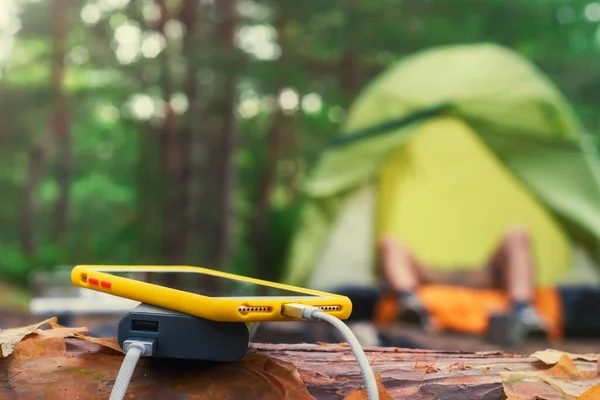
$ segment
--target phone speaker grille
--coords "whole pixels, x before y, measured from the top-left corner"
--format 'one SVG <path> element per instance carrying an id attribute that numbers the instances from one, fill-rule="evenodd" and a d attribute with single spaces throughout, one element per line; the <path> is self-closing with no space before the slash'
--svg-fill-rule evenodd
<path id="1" fill-rule="evenodd" d="M 317 307 L 326 312 L 336 311 L 340 311 L 341 309 L 341 307 L 336 305 L 334 306 L 319 306 Z"/>
<path id="2" fill-rule="evenodd" d="M 254 306 L 256 307 L 248 306 L 240 306 L 237 311 L 244 315 L 250 313 L 268 313 L 272 311 L 272 307 L 268 306 Z"/>

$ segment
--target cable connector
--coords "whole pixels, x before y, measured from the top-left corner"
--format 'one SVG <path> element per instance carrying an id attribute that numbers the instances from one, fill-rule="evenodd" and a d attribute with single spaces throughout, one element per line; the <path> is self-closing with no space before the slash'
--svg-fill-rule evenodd
<path id="1" fill-rule="evenodd" d="M 326 313 L 318 307 L 295 303 L 290 303 L 282 305 L 282 315 L 300 319 L 325 321 L 332 325 L 339 332 L 349 345 L 359 365 L 359 367 L 365 380 L 365 385 L 369 400 L 378 400 L 379 398 L 377 383 L 369 362 L 358 340 L 350 328 L 339 319 L 332 315 Z"/>
<path id="2" fill-rule="evenodd" d="M 126 354 L 130 349 L 133 346 L 139 347 L 141 351 L 141 356 L 152 356 L 152 355 L 156 349 L 156 339 L 144 338 L 131 338 L 123 341 L 123 350 Z"/>
<path id="3" fill-rule="evenodd" d="M 312 320 L 314 313 L 323 311 L 320 308 L 308 305 L 301 304 L 295 303 L 291 303 L 289 304 L 284 304 L 282 308 L 282 313 L 283 315 L 295 318 Z"/>

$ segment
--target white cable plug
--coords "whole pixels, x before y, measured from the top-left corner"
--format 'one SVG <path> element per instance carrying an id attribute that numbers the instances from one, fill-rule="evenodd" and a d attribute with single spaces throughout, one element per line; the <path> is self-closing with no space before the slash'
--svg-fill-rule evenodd
<path id="1" fill-rule="evenodd" d="M 141 356 L 151 356 L 155 350 L 156 344 L 156 339 L 151 339 L 140 338 L 138 339 L 129 339 L 123 342 L 123 349 L 126 355 L 118 374 L 109 400 L 122 400 L 125 395 L 135 368 Z"/>
<path id="2" fill-rule="evenodd" d="M 336 329 L 344 338 L 348 343 L 358 363 L 364 379 L 368 397 L 369 400 L 379 400 L 379 396 L 376 379 L 366 356 L 358 340 L 349 327 L 339 319 L 322 311 L 320 308 L 301 304 L 285 304 L 282 309 L 282 314 L 290 317 L 311 320 L 319 320 L 327 322 L 334 326 Z"/>

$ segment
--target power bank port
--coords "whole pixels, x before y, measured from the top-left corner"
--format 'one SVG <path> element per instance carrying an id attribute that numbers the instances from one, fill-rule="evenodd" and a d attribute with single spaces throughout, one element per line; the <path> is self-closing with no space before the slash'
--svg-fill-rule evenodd
<path id="1" fill-rule="evenodd" d="M 155 321 L 135 320 L 131 320 L 131 330 L 133 331 L 144 332 L 158 332 L 158 323 L 159 322 Z"/>

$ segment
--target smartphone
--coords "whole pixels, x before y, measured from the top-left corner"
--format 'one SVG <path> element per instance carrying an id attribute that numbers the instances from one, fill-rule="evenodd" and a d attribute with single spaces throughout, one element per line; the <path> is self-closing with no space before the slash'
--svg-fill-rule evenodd
<path id="1" fill-rule="evenodd" d="M 343 320 L 351 316 L 352 304 L 349 297 L 266 281 L 199 267 L 183 266 L 130 266 L 78 265 L 73 268 L 71 274 L 72 283 L 77 286 L 98 291 L 214 321 L 233 322 L 291 321 L 297 319 L 282 315 L 282 306 L 291 302 L 319 307 L 325 312 Z"/>

